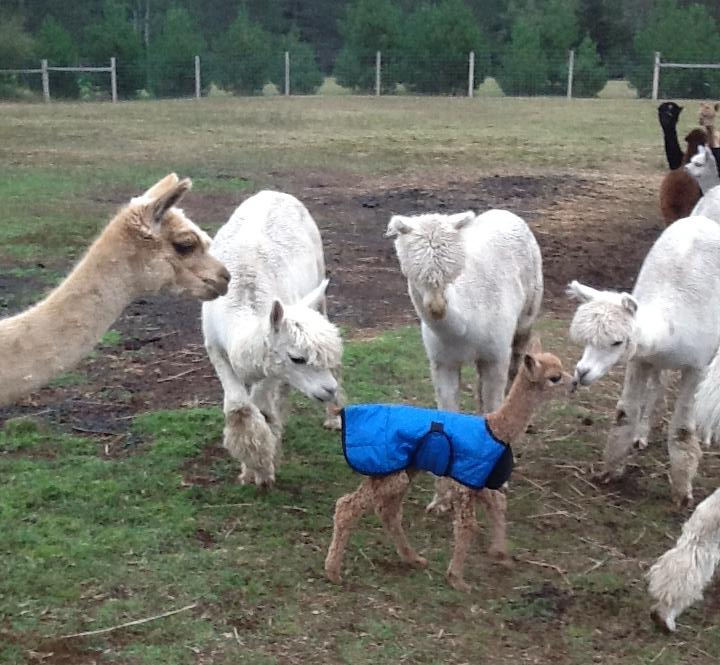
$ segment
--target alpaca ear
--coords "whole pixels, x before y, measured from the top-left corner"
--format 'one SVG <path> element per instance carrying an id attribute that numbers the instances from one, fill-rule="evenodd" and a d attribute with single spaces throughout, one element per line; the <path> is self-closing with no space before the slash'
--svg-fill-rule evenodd
<path id="1" fill-rule="evenodd" d="M 173 187 L 179 182 L 178 176 L 174 173 L 170 173 L 156 183 L 145 192 L 141 197 L 150 200 L 156 199 L 168 192 Z"/>
<path id="2" fill-rule="evenodd" d="M 524 367 L 530 378 L 534 383 L 539 379 L 540 366 L 538 362 L 533 355 L 529 353 L 525 353 L 523 359 L 523 363 Z"/>
<path id="3" fill-rule="evenodd" d="M 391 219 L 386 230 L 385 237 L 392 238 L 400 234 L 405 234 L 409 233 L 413 230 L 413 226 L 410 222 L 410 218 L 398 215 L 394 215 Z"/>
<path id="4" fill-rule="evenodd" d="M 280 301 L 275 300 L 272 306 L 270 316 L 270 321 L 272 329 L 276 332 L 279 332 L 281 323 L 284 315 L 284 310 L 282 305 Z"/>
<path id="5" fill-rule="evenodd" d="M 184 196 L 192 187 L 192 180 L 185 178 L 174 185 L 152 203 L 152 213 L 154 221 L 159 224 L 163 219 L 167 211 L 171 208 L 177 205 Z"/>
<path id="6" fill-rule="evenodd" d="M 566 290 L 566 293 L 569 297 L 574 298 L 582 302 L 588 302 L 598 297 L 600 292 L 594 288 L 584 285 L 574 279 L 568 286 Z"/>
<path id="7" fill-rule="evenodd" d="M 636 314 L 638 307 L 638 303 L 636 299 L 631 295 L 623 292 L 621 299 L 621 303 L 624 309 L 634 316 Z"/>
<path id="8" fill-rule="evenodd" d="M 321 281 L 320 285 L 304 296 L 298 303 L 318 311 L 325 296 L 326 290 L 330 280 L 326 278 Z"/>
<path id="9" fill-rule="evenodd" d="M 526 354 L 538 354 L 542 352 L 542 347 L 540 338 L 537 335 L 533 334 L 530 339 L 525 350 Z"/>
<path id="10" fill-rule="evenodd" d="M 471 222 L 475 220 L 476 216 L 473 211 L 465 211 L 465 212 L 449 216 L 448 220 L 451 226 L 457 231 L 459 231 L 466 226 Z"/>

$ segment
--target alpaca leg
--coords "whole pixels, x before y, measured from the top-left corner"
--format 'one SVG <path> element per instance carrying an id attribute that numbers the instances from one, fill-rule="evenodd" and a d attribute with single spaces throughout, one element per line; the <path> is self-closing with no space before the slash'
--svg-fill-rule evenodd
<path id="1" fill-rule="evenodd" d="M 402 506 L 404 497 L 410 484 L 410 479 L 405 471 L 388 477 L 374 481 L 373 485 L 375 497 L 375 511 L 391 538 L 402 561 L 416 567 L 427 567 L 427 561 L 417 553 L 409 543 L 402 527 Z"/>
<path id="2" fill-rule="evenodd" d="M 346 546 L 353 529 L 359 520 L 370 508 L 374 501 L 373 478 L 365 478 L 355 492 L 345 495 L 337 500 L 334 514 L 332 538 L 328 550 L 325 562 L 325 573 L 327 578 L 338 585 L 341 580 L 341 569 Z"/>
<path id="3" fill-rule="evenodd" d="M 692 482 L 697 472 L 702 451 L 695 433 L 693 407 L 694 409 L 694 396 L 703 372 L 693 369 L 685 369 L 682 374 L 674 411 L 668 434 L 668 448 L 670 460 L 670 478 L 674 500 L 681 505 L 693 505 Z"/>
<path id="4" fill-rule="evenodd" d="M 225 423 L 223 444 L 231 456 L 243 463 L 239 479 L 243 484 L 254 483 L 259 486 L 271 485 L 274 481 L 274 462 L 277 438 L 268 426 L 262 414 L 254 404 L 243 382 L 239 380 L 225 354 L 218 348 L 213 345 L 206 345 L 208 355 L 221 382 L 224 392 L 224 403 Z"/>
<path id="5" fill-rule="evenodd" d="M 458 591 L 469 592 L 471 587 L 464 581 L 464 567 L 468 552 L 472 544 L 473 536 L 477 530 L 477 526 L 475 510 L 475 493 L 468 488 L 455 484 L 452 493 L 452 505 L 454 513 L 453 530 L 454 534 L 452 558 L 447 571 L 447 576 L 449 584 Z"/>
<path id="6" fill-rule="evenodd" d="M 435 390 L 436 401 L 438 409 L 449 411 L 459 411 L 460 373 L 460 364 L 444 365 L 431 359 L 430 365 L 432 379 Z M 433 498 L 426 508 L 428 512 L 444 513 L 450 509 L 450 481 L 446 478 L 436 478 L 435 485 L 435 493 Z"/>
<path id="7" fill-rule="evenodd" d="M 490 530 L 490 543 L 488 549 L 489 556 L 505 566 L 510 566 L 510 559 L 507 552 L 506 521 L 507 498 L 503 491 L 496 490 L 482 489 L 477 495 L 486 513 Z"/>
<path id="8" fill-rule="evenodd" d="M 248 404 L 238 409 L 225 412 L 224 445 L 232 457 L 241 461 L 242 465 L 239 479 L 242 484 L 254 484 L 261 487 L 273 485 L 275 478 L 275 462 L 278 446 L 278 440 L 255 405 Z"/>
<path id="9" fill-rule="evenodd" d="M 508 385 L 511 384 L 517 374 L 519 368 L 531 338 L 532 329 L 528 328 L 527 330 L 517 330 L 513 339 L 512 343 L 511 358 L 508 375 Z"/>
<path id="10" fill-rule="evenodd" d="M 650 594 L 655 601 L 651 615 L 656 624 L 665 631 L 672 631 L 676 630 L 675 619 L 691 604 L 702 599 L 703 590 L 711 580 L 720 559 L 720 488 L 699 504 L 693 514 L 685 524 L 675 547 L 664 553 L 651 568 L 648 574 Z"/>
<path id="11" fill-rule="evenodd" d="M 633 447 L 643 447 L 647 445 L 647 438 L 643 444 L 636 438 L 646 398 L 646 392 L 649 376 L 652 370 L 651 366 L 647 363 L 635 360 L 630 360 L 627 365 L 622 395 L 616 407 L 616 422 L 609 432 L 603 455 L 603 472 L 601 476 L 604 481 L 621 477 L 624 473 L 626 460 Z"/>
<path id="12" fill-rule="evenodd" d="M 640 450 L 645 449 L 648 444 L 652 421 L 652 417 L 654 413 L 658 398 L 663 386 L 661 379 L 661 370 L 655 366 L 648 365 L 647 370 L 647 382 L 644 394 L 644 399 L 641 404 L 640 411 L 636 428 L 633 438 L 633 446 Z"/>
<path id="13" fill-rule="evenodd" d="M 493 412 L 499 408 L 503 401 L 508 380 L 508 374 L 510 366 L 510 352 L 508 349 L 508 356 L 496 362 L 477 363 L 478 375 L 478 387 L 482 402 L 478 410 L 479 414 Z"/>
<path id="14" fill-rule="evenodd" d="M 281 444 L 284 425 L 283 406 L 281 403 L 281 382 L 276 379 L 266 378 L 255 384 L 252 388 L 250 397 L 251 401 L 257 408 L 263 417 L 267 425 L 275 438 L 276 443 L 273 462 L 277 470 L 281 453 Z"/>

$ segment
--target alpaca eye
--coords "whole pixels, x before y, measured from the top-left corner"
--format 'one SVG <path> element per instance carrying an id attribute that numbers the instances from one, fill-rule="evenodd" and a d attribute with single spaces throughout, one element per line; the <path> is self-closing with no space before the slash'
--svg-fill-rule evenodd
<path id="1" fill-rule="evenodd" d="M 616 340 L 618 341 L 614 341 L 611 346 L 615 347 L 619 346 L 624 342 L 621 340 Z"/>
<path id="2" fill-rule="evenodd" d="M 192 252 L 195 248 L 195 244 L 191 242 L 174 242 L 173 246 L 176 252 L 181 255 L 186 255 Z"/>
<path id="3" fill-rule="evenodd" d="M 302 357 L 296 357 L 289 354 L 289 357 L 293 363 L 301 365 L 307 363 L 307 362 L 306 358 Z"/>
<path id="4" fill-rule="evenodd" d="M 554 384 L 556 384 L 560 382 L 562 378 L 561 376 L 553 376 L 548 379 Z"/>

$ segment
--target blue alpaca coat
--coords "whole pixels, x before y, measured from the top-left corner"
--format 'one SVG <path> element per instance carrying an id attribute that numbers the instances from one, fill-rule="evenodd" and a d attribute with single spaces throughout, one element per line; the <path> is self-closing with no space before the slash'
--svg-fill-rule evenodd
<path id="1" fill-rule="evenodd" d="M 428 471 L 438 476 L 448 476 L 471 489 L 498 489 L 508 480 L 514 464 L 511 447 L 494 436 L 484 417 L 401 405 L 366 404 L 345 407 L 341 412 L 343 453 L 350 467 L 362 475 L 382 476 L 404 470 L 416 469 Z"/>

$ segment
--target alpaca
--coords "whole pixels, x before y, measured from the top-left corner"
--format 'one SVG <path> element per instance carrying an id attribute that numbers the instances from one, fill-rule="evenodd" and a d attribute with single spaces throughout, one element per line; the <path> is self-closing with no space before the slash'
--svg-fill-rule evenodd
<path id="1" fill-rule="evenodd" d="M 699 179 L 700 175 L 706 180 L 705 169 L 695 168 L 697 176 L 688 170 L 688 164 L 705 144 L 708 136 L 704 130 L 694 129 L 685 137 L 687 144 L 686 150 L 679 163 L 686 168 L 678 168 L 667 173 L 661 182 L 660 193 L 660 207 L 664 222 L 668 225 L 679 219 L 689 216 L 705 190 L 701 186 Z M 668 162 L 670 157 L 668 152 Z"/>
<path id="2" fill-rule="evenodd" d="M 676 631 L 676 619 L 685 609 L 695 602 L 701 600 L 703 590 L 709 583 L 720 560 L 720 488 L 699 504 L 691 516 L 683 526 L 682 533 L 675 546 L 663 554 L 654 564 L 648 572 L 649 592 L 656 602 L 651 611 L 651 615 L 656 624 L 664 631 L 671 632 Z"/>
<path id="3" fill-rule="evenodd" d="M 586 346 L 575 370 L 574 385 L 589 385 L 601 377 L 624 355 L 628 360 L 622 395 L 616 409 L 616 426 L 609 437 L 604 453 L 604 476 L 606 480 L 622 476 L 626 456 L 633 446 L 641 449 L 647 446 L 652 410 L 660 388 L 660 372 L 666 369 L 681 370 L 681 382 L 668 434 L 671 485 L 675 501 L 692 504 L 692 482 L 702 454 L 695 435 L 693 412 L 694 394 L 704 371 L 720 344 L 720 226 L 706 217 L 696 216 L 677 221 L 662 233 L 644 260 L 632 294 L 596 290 L 574 281 L 569 286 L 569 293 L 582 301 L 571 323 L 570 334 L 574 340 Z"/>
<path id="4" fill-rule="evenodd" d="M 693 209 L 691 213 L 692 216 L 701 215 L 720 223 L 720 184 L 710 189 L 702 196 Z"/>
<path id="5" fill-rule="evenodd" d="M 0 320 L 0 365 L 2 372 L 0 383 L 0 405 L 8 404 L 42 386 L 55 376 L 71 368 L 88 353 L 129 303 L 140 296 L 162 292 L 209 300 L 226 293 L 230 276 L 223 264 L 208 253 L 210 238 L 183 214 L 182 210 L 174 207 L 191 187 L 191 181 L 169 174 L 118 212 L 67 278 L 43 300 L 25 312 Z"/>
<path id="6" fill-rule="evenodd" d="M 714 130 L 716 115 L 717 111 L 720 110 L 720 103 L 713 104 L 708 102 L 701 102 L 699 110 L 699 123 L 701 126 L 709 129 L 711 133 L 711 141 L 708 145 L 716 146 L 720 145 L 720 133 Z"/>
<path id="7" fill-rule="evenodd" d="M 410 298 L 421 321 L 422 338 L 429 361 L 438 410 L 454 411 L 459 409 L 460 370 L 463 363 L 475 363 L 478 375 L 478 413 L 494 411 L 502 401 L 508 381 L 515 373 L 530 336 L 532 326 L 539 312 L 543 291 L 542 262 L 539 246 L 525 222 L 513 213 L 502 210 L 491 210 L 477 216 L 471 211 L 453 215 L 428 214 L 411 217 L 392 216 L 385 236 L 395 238 L 395 247 L 401 269 L 407 279 Z M 440 478 L 436 484 L 436 494 L 427 509 L 441 512 L 449 508 L 448 482 Z"/>
<path id="8" fill-rule="evenodd" d="M 327 283 L 321 238 L 316 224 L 303 204 L 291 195 L 264 190 L 243 202 L 213 239 L 210 252 L 228 266 L 233 279 L 228 294 L 203 306 L 202 317 L 205 346 L 223 387 L 225 420 L 224 445 L 232 456 L 242 462 L 240 482 L 266 486 L 273 485 L 280 449 L 287 388 L 293 386 L 310 397 L 328 404 L 327 427 L 338 428 L 337 404 L 340 398 L 338 383 L 333 373 L 341 364 L 342 344 L 338 329 L 325 318 L 325 294 Z"/>
<path id="9" fill-rule="evenodd" d="M 340 583 L 343 557 L 352 530 L 363 515 L 373 508 L 390 536 L 401 559 L 412 566 L 424 567 L 428 564 L 410 545 L 402 528 L 402 502 L 417 469 L 410 468 L 390 475 L 366 477 L 355 491 L 340 498 L 336 503 L 333 532 L 325 562 L 325 575 L 331 582 Z M 523 356 L 509 393 L 499 408 L 485 417 L 486 424 L 494 438 L 510 445 L 525 431 L 534 411 L 542 402 L 555 396 L 561 386 L 569 387 L 571 377 L 563 372 L 560 360 L 552 354 L 539 352 Z M 475 514 L 475 504 L 478 499 L 487 509 L 490 526 L 489 555 L 503 563 L 508 564 L 506 536 L 506 498 L 503 492 L 484 489 L 473 489 L 452 481 L 451 503 L 454 514 L 454 544 L 452 558 L 447 571 L 448 581 L 455 588 L 462 591 L 470 591 L 463 575 L 465 561 L 472 542 L 473 533 L 478 529 Z"/>
<path id="10" fill-rule="evenodd" d="M 715 156 L 710 148 L 704 145 L 700 145 L 696 154 L 692 156 L 689 162 L 684 165 L 685 171 L 691 175 L 697 182 L 702 192 L 707 192 L 720 183 L 720 177 L 718 174 L 718 168 Z"/>
<path id="11" fill-rule="evenodd" d="M 683 153 L 679 144 L 676 127 L 683 108 L 674 102 L 664 102 L 658 106 L 658 117 L 663 133 L 665 151 L 669 169 L 674 170 L 679 168 L 683 162 Z"/>

